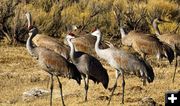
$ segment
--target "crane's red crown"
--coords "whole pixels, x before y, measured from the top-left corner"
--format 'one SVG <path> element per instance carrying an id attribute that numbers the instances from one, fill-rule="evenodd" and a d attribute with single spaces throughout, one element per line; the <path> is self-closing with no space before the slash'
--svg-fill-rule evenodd
<path id="1" fill-rule="evenodd" d="M 75 36 L 75 34 L 71 32 L 69 33 L 68 34 L 68 35 L 73 36 Z"/>
<path id="2" fill-rule="evenodd" d="M 31 24 L 28 28 L 28 30 L 31 30 L 33 27 Z"/>
<path id="3" fill-rule="evenodd" d="M 96 27 L 94 27 L 91 32 L 95 32 L 98 28 Z"/>

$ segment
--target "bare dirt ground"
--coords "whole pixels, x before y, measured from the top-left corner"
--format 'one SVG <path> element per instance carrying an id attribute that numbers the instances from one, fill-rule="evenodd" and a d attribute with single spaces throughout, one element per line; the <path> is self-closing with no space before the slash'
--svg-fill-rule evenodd
<path id="1" fill-rule="evenodd" d="M 49 96 L 38 97 L 34 100 L 30 101 L 22 101 L 22 93 L 33 88 L 41 88 L 49 90 L 49 86 L 47 89 L 48 75 L 47 73 L 40 69 L 36 63 L 36 60 L 31 57 L 27 52 L 26 48 L 24 47 L 0 46 L 0 102 L 0 106 L 47 106 L 49 105 Z M 154 82 L 146 86 L 142 86 L 142 83 L 139 78 L 132 76 L 125 76 L 126 81 L 125 94 L 125 106 L 138 106 L 142 98 L 146 97 L 150 97 L 154 99 L 159 105 L 164 105 L 164 100 L 165 92 L 169 90 L 180 90 L 180 67 L 178 66 L 175 83 L 172 83 L 172 77 L 174 69 L 174 61 L 172 65 L 169 65 L 167 61 L 157 62 L 155 63 L 161 64 L 158 68 L 157 65 L 152 65 L 155 73 L 155 78 Z M 65 102 L 66 106 L 100 106 L 107 105 L 109 96 L 111 92 L 109 90 L 105 90 L 101 84 L 96 85 L 91 80 L 90 82 L 88 96 L 88 102 L 83 102 L 84 98 L 84 85 L 83 80 L 80 86 L 73 80 L 71 80 L 64 78 L 60 78 L 62 83 Z M 121 76 L 118 81 L 118 86 L 112 99 L 110 106 L 115 106 L 120 105 L 122 95 L 121 86 Z M 61 99 L 59 93 L 58 85 L 56 80 L 53 96 L 53 106 L 61 105 Z M 113 86 L 115 79 L 115 70 L 110 67 L 107 63 L 103 62 L 104 67 L 108 70 L 109 77 L 110 77 L 109 87 Z"/>

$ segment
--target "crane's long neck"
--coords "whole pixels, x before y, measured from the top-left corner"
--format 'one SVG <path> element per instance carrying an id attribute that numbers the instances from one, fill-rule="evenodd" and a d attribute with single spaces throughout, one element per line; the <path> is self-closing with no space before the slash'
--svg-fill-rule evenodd
<path id="1" fill-rule="evenodd" d="M 153 27 L 155 31 L 156 36 L 157 35 L 160 35 L 160 31 L 159 30 L 158 25 L 154 20 L 153 25 Z"/>
<path id="2" fill-rule="evenodd" d="M 126 35 L 124 30 L 121 26 L 120 28 L 121 38 L 124 38 Z"/>
<path id="3" fill-rule="evenodd" d="M 95 50 L 97 54 L 100 50 L 99 45 L 101 40 L 101 36 L 99 35 L 98 34 L 97 39 L 95 43 Z"/>
<path id="4" fill-rule="evenodd" d="M 73 62 L 75 62 L 75 49 L 73 43 L 69 40 L 71 39 L 67 39 L 68 44 L 70 47 L 70 57 Z"/>
<path id="5" fill-rule="evenodd" d="M 35 48 L 34 46 L 33 48 L 32 40 L 35 35 L 29 35 L 29 39 L 28 37 L 26 44 L 26 47 L 29 53 L 33 56 L 37 55 L 35 53 L 34 47 Z"/>
<path id="6" fill-rule="evenodd" d="M 28 23 L 28 27 L 29 29 L 32 24 L 32 18 L 30 13 L 27 13 L 26 18 L 27 16 Z"/>

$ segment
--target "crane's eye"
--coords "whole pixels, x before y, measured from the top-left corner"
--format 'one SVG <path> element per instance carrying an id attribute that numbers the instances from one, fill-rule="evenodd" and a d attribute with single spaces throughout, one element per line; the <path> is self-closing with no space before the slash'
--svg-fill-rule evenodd
<path id="1" fill-rule="evenodd" d="M 29 30 L 33 29 L 33 26 L 31 24 L 28 28 Z"/>

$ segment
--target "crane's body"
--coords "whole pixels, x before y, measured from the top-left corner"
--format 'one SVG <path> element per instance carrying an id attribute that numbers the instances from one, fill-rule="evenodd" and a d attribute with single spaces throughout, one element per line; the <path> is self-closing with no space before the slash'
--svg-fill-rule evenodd
<path id="1" fill-rule="evenodd" d="M 27 41 L 26 46 L 27 49 L 30 54 L 31 55 L 37 59 L 38 63 L 41 68 L 42 69 L 50 74 L 51 78 L 51 85 L 50 89 L 51 91 L 50 102 L 50 106 L 52 106 L 52 102 L 53 84 L 53 76 L 56 76 L 58 80 L 60 89 L 60 93 L 62 101 L 62 105 L 64 106 L 64 100 L 62 94 L 62 85 L 58 77 L 66 77 L 70 79 L 75 79 L 80 85 L 81 77 L 81 76 L 78 70 L 74 64 L 68 62 L 65 58 L 51 50 L 46 48 L 41 47 L 33 46 L 32 38 L 33 40 L 33 38 L 37 33 L 38 32 L 36 28 L 34 28 L 29 31 L 29 37 Z"/>
<path id="2" fill-rule="evenodd" d="M 38 51 L 36 55 L 35 56 L 37 59 L 38 64 L 42 69 L 43 70 L 49 73 L 49 74 L 53 74 L 55 76 L 59 76 L 63 77 L 72 78 L 75 74 L 76 72 L 79 73 L 79 71 L 75 69 L 74 72 L 72 68 L 76 68 L 73 64 L 69 62 L 64 58 L 60 55 L 51 50 L 45 48 L 39 47 L 38 47 L 34 49 L 34 51 Z M 62 67 L 59 66 L 64 66 Z"/>
<path id="3" fill-rule="evenodd" d="M 95 43 L 95 38 L 90 36 L 91 35 L 85 35 L 87 36 L 83 36 L 77 37 L 71 40 L 71 42 L 72 42 L 74 46 L 76 51 L 80 51 L 90 54 L 94 54 L 95 52 L 93 48 L 94 47 L 93 43 Z"/>
<path id="4" fill-rule="evenodd" d="M 105 89 L 107 89 L 109 81 L 109 78 L 106 70 L 98 60 L 94 57 L 86 53 L 80 51 L 78 52 L 75 51 L 73 43 L 70 41 L 74 39 L 75 38 L 71 35 L 67 35 L 67 37 L 66 38 L 68 43 L 70 47 L 70 57 L 73 63 L 74 64 L 75 64 L 77 68 L 80 72 L 83 78 L 84 78 L 85 86 L 85 101 L 87 101 L 87 95 L 89 79 L 93 80 L 96 84 L 97 83 L 101 82 L 103 85 Z"/>
<path id="5" fill-rule="evenodd" d="M 121 49 L 121 50 L 118 49 L 114 47 L 109 48 L 105 49 L 101 49 L 99 48 L 99 44 L 101 37 L 101 33 L 98 29 L 91 33 L 92 35 L 97 37 L 97 40 L 95 46 L 95 50 L 97 54 L 100 58 L 105 59 L 112 67 L 116 69 L 116 79 L 115 84 L 114 84 L 112 93 L 110 97 L 109 104 L 111 100 L 111 98 L 113 95 L 114 91 L 117 86 L 117 81 L 120 75 L 122 75 L 122 92 L 123 94 L 122 99 L 122 103 L 124 103 L 124 92 L 125 84 L 124 73 L 132 73 L 139 77 L 143 79 L 143 84 L 147 83 L 146 82 L 146 79 L 149 83 L 152 82 L 154 79 L 154 73 L 152 67 L 145 61 L 144 60 L 137 57 L 136 56 L 129 53 Z"/>
<path id="6" fill-rule="evenodd" d="M 69 50 L 70 52 L 69 46 L 68 46 L 56 39 L 46 35 L 42 34 L 38 34 L 32 39 L 34 43 L 34 44 L 38 46 L 38 47 L 42 47 L 47 48 L 54 51 L 55 52 L 59 54 L 64 57 L 64 58 L 69 59 Z"/>
<path id="7" fill-rule="evenodd" d="M 134 50 L 140 54 L 144 59 L 146 59 L 146 55 L 151 55 L 156 56 L 158 60 L 164 57 L 168 59 L 169 63 L 171 63 L 172 62 L 174 58 L 174 54 L 172 49 L 169 44 L 165 43 L 166 42 L 162 42 L 155 36 L 150 34 L 146 34 L 139 32 L 137 32 L 133 31 L 128 33 L 128 34 L 127 36 L 122 28 L 120 29 L 122 37 L 122 39 L 121 40 L 123 45 L 131 46 Z"/>
<path id="8" fill-rule="evenodd" d="M 168 43 L 174 50 L 177 56 L 180 56 L 180 35 L 176 34 L 161 34 L 163 35 L 159 35 L 158 38 L 162 41 Z"/>
<path id="9" fill-rule="evenodd" d="M 144 66 L 145 63 L 143 63 L 143 60 L 142 60 L 138 57 L 127 52 L 121 49 L 113 48 L 109 48 L 104 50 L 102 49 L 101 51 L 97 51 L 97 55 L 101 58 L 102 58 L 108 62 L 113 68 L 123 69 L 124 71 L 124 73 L 136 73 L 136 71 L 141 71 L 141 69 L 144 70 L 147 68 L 145 67 Z M 136 75 L 139 76 L 142 78 L 144 77 L 141 75 Z M 141 72 L 137 74 L 141 74 L 144 72 Z M 144 80 L 146 80 L 145 78 Z"/>
<path id="10" fill-rule="evenodd" d="M 155 19 L 154 19 L 153 23 L 153 27 L 155 31 L 155 33 L 160 40 L 169 44 L 174 50 L 177 56 L 180 56 L 180 35 L 176 34 L 167 33 L 161 34 L 159 29 L 158 26 L 161 22 L 163 22 L 165 21 L 157 18 Z"/>
<path id="11" fill-rule="evenodd" d="M 178 56 L 180 56 L 180 35 L 176 34 L 167 33 L 163 34 L 161 34 L 159 28 L 158 29 L 158 24 L 160 24 L 162 22 L 167 22 L 158 18 L 157 18 L 155 19 L 154 19 L 153 23 L 153 27 L 155 31 L 155 33 L 157 36 L 161 41 L 165 42 L 171 46 L 171 49 L 172 47 L 175 53 L 175 68 L 173 78 L 172 82 L 173 81 L 174 82 L 176 71 L 178 62 L 177 61 Z"/>

